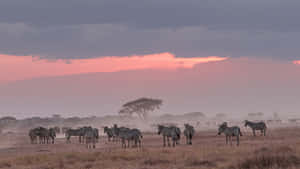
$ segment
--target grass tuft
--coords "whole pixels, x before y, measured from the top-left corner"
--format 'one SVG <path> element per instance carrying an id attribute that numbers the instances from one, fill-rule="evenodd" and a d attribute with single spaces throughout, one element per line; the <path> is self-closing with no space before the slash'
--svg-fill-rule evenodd
<path id="1" fill-rule="evenodd" d="M 144 161 L 145 166 L 146 165 L 155 166 L 155 165 L 168 164 L 170 163 L 170 161 L 165 159 L 160 159 L 150 158 L 145 160 Z"/>
<path id="2" fill-rule="evenodd" d="M 185 162 L 185 163 L 187 166 L 198 167 L 203 166 L 208 167 L 212 168 L 210 167 L 215 167 L 217 166 L 215 162 L 213 162 L 206 160 L 202 160 L 195 158 L 188 158 Z"/>
<path id="3" fill-rule="evenodd" d="M 12 166 L 11 162 L 7 161 L 4 161 L 0 162 L 0 168 L 8 168 L 12 167 Z"/>

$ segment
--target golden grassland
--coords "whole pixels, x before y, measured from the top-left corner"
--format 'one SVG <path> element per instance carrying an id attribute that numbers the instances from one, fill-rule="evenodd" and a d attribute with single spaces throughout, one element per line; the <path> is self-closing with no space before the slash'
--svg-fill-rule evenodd
<path id="1" fill-rule="evenodd" d="M 186 145 L 184 139 L 181 140 L 181 144 L 175 148 L 169 147 L 162 147 L 162 137 L 154 134 L 148 134 L 144 136 L 142 149 L 136 148 L 122 149 L 120 144 L 112 143 L 108 143 L 103 137 L 95 150 L 87 150 L 84 145 L 80 145 L 73 139 L 73 144 L 66 144 L 63 139 L 58 140 L 55 145 L 30 145 L 27 139 L 17 144 L 13 147 L 9 149 L 2 149 L 0 152 L 0 169 L 4 168 L 15 169 L 194 169 L 198 168 L 209 169 L 293 169 L 300 168 L 300 128 L 282 128 L 280 129 L 269 130 L 267 137 L 259 136 L 253 137 L 250 132 L 244 134 L 241 140 L 241 145 L 237 148 L 234 141 L 234 146 L 226 145 L 224 136 L 217 136 L 215 131 L 198 132 L 195 138 L 192 146 Z"/>

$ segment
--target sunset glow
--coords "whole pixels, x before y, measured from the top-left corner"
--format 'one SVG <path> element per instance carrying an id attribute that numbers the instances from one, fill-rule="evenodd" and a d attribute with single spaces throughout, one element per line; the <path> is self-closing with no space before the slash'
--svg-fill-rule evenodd
<path id="1" fill-rule="evenodd" d="M 120 56 L 112 56 L 84 59 L 58 60 L 53 60 L 39 59 L 38 57 L 26 56 L 22 56 L 0 55 L 1 58 L 0 63 L 0 82 L 3 82 L 19 80 L 31 78 L 49 76 L 58 76 L 76 74 L 96 72 L 112 72 L 128 70 L 147 69 L 171 69 L 184 68 L 193 68 L 197 64 L 210 62 L 223 61 L 227 59 L 227 57 L 212 56 L 206 57 L 182 58 L 177 58 L 174 54 L 168 53 L 160 53 L 158 54 L 153 54 L 141 56 L 136 55 L 132 56 L 118 57 Z"/>
<path id="2" fill-rule="evenodd" d="M 300 65 L 300 60 L 296 60 L 292 62 L 295 63 L 293 64 Z"/>

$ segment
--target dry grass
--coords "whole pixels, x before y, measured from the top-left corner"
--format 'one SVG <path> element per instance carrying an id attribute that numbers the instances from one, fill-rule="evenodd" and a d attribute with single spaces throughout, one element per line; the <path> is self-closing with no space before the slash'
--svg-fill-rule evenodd
<path id="1" fill-rule="evenodd" d="M 4 161 L 0 162 L 0 168 L 10 168 L 12 165 L 10 161 Z"/>
<path id="2" fill-rule="evenodd" d="M 300 167 L 300 156 L 295 153 L 291 147 L 285 146 L 282 146 L 271 149 L 267 148 L 268 147 L 263 147 L 259 149 L 254 151 L 254 154 L 249 157 L 247 157 L 241 161 L 235 166 L 232 166 L 229 168 L 234 169 L 286 169 L 291 168 L 291 169 Z"/>
<path id="3" fill-rule="evenodd" d="M 235 146 L 231 147 L 225 145 L 225 138 L 221 136 L 216 137 L 214 132 L 204 132 L 198 133 L 192 146 L 186 146 L 182 140 L 182 145 L 175 148 L 162 147 L 161 137 L 154 135 L 145 135 L 143 149 L 121 149 L 119 144 L 115 144 L 111 143 L 107 144 L 102 143 L 98 144 L 96 150 L 86 150 L 83 145 L 75 144 L 65 144 L 63 140 L 59 141 L 56 145 L 32 145 L 26 144 L 12 152 L 0 151 L 0 169 L 8 168 L 11 169 L 106 169 L 179 169 L 194 169 L 198 168 L 205 169 L 293 169 L 300 168 L 300 136 L 296 129 L 285 129 L 271 130 L 267 137 L 253 137 L 248 133 L 242 137 L 240 148 Z M 39 151 L 42 149 L 48 151 Z"/>
<path id="4" fill-rule="evenodd" d="M 287 155 L 282 155 L 268 154 L 270 155 L 265 155 L 255 156 L 251 158 L 248 158 L 243 161 L 236 166 L 238 167 L 234 167 L 232 168 L 241 169 L 262 169 L 260 168 L 267 169 L 279 169 L 294 168 L 299 167 L 299 157 L 293 155 L 285 156 Z"/>
<path id="5" fill-rule="evenodd" d="M 159 165 L 168 164 L 172 162 L 166 159 L 160 159 L 151 157 L 148 159 L 144 160 L 144 164 L 147 165 L 153 166 L 155 165 Z"/>

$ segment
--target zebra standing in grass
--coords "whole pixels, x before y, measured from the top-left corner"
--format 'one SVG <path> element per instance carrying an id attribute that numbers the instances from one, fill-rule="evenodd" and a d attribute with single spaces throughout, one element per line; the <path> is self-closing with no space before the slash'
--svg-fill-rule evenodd
<path id="1" fill-rule="evenodd" d="M 29 136 L 32 144 L 37 143 L 37 137 L 39 141 L 39 144 L 48 144 L 49 142 L 50 134 L 52 137 L 52 134 L 50 130 L 46 128 L 42 127 L 36 127 L 38 128 L 31 129 L 29 132 Z"/>
<path id="2" fill-rule="evenodd" d="M 141 140 L 143 137 L 143 136 L 140 130 L 138 129 L 131 129 L 130 132 L 131 137 L 130 138 L 133 142 L 134 140 L 135 146 L 136 147 L 141 147 Z"/>
<path id="3" fill-rule="evenodd" d="M 121 139 L 122 149 L 123 147 L 126 148 L 126 139 L 128 142 L 128 148 L 130 145 L 129 146 L 130 142 L 130 134 L 129 136 L 130 129 L 125 127 L 119 127 L 121 128 L 117 128 L 117 130 L 115 129 L 113 130 L 117 131 L 117 139 Z"/>
<path id="4" fill-rule="evenodd" d="M 174 126 L 168 127 L 162 125 L 158 125 L 158 132 L 159 136 L 161 133 L 163 136 L 163 145 L 165 148 L 166 144 L 166 139 L 167 137 L 168 146 L 171 146 L 169 140 L 171 138 L 173 142 L 173 146 L 174 148 L 176 144 L 178 144 L 179 139 L 180 141 L 180 133 L 181 133 L 179 128 Z"/>
<path id="5" fill-rule="evenodd" d="M 113 139 L 114 134 L 113 133 L 113 129 L 106 126 L 104 128 L 104 133 L 106 133 L 108 137 L 108 142 L 112 141 L 111 140 L 112 137 Z"/>
<path id="6" fill-rule="evenodd" d="M 84 136 L 87 149 L 88 148 L 96 148 L 97 134 L 96 130 L 92 128 L 85 128 Z"/>
<path id="7" fill-rule="evenodd" d="M 85 127 L 81 127 L 79 130 L 79 143 L 80 143 L 84 144 L 85 142 L 85 134 L 88 130 L 92 130 L 92 127 L 90 126 L 83 126 Z"/>
<path id="8" fill-rule="evenodd" d="M 237 146 L 239 146 L 240 138 L 238 137 L 242 136 L 242 134 L 239 127 L 237 126 L 229 127 L 227 126 L 227 122 L 224 122 L 224 123 L 220 125 L 218 131 L 218 135 L 221 135 L 219 134 L 224 133 L 226 137 L 226 144 L 228 144 L 228 139 L 230 142 L 231 147 L 232 145 L 232 136 L 236 136 L 237 140 Z"/>
<path id="9" fill-rule="evenodd" d="M 93 128 L 94 133 L 95 135 L 96 141 L 98 144 L 99 140 L 99 130 L 97 128 Z"/>
<path id="10" fill-rule="evenodd" d="M 54 144 L 54 141 L 56 137 L 56 129 L 54 128 L 50 128 L 48 131 L 48 135 L 46 136 L 47 142 L 48 143 L 51 138 L 51 143 Z"/>
<path id="11" fill-rule="evenodd" d="M 186 138 L 186 144 L 188 144 L 192 145 L 192 137 L 194 136 L 195 132 L 194 127 L 188 124 L 184 124 L 185 127 L 184 132 L 183 132 Z"/>
<path id="12" fill-rule="evenodd" d="M 71 143 L 70 138 L 73 136 L 79 136 L 79 142 L 81 142 L 81 136 L 80 138 L 81 134 L 82 134 L 80 129 L 68 129 L 65 133 L 66 141 L 67 143 Z"/>
<path id="13" fill-rule="evenodd" d="M 39 127 L 35 129 L 35 132 L 36 134 L 39 138 L 39 143 L 42 144 L 48 144 L 48 141 L 50 140 L 47 139 L 49 135 L 49 130 L 47 128 L 41 127 Z"/>
<path id="14" fill-rule="evenodd" d="M 30 138 L 31 144 L 36 144 L 37 142 L 37 137 L 38 137 L 35 129 L 31 129 L 29 132 L 29 136 Z"/>
<path id="15" fill-rule="evenodd" d="M 128 142 L 128 146 L 127 146 L 129 149 L 130 145 L 130 141 L 134 141 L 135 144 L 133 145 L 136 147 L 141 147 L 141 140 L 143 137 L 141 131 L 138 129 L 129 129 L 124 127 L 124 128 L 121 127 L 119 132 L 119 136 L 121 140 L 122 144 L 122 148 L 126 148 L 126 141 Z"/>
<path id="16" fill-rule="evenodd" d="M 120 129 L 122 130 L 122 128 L 124 129 L 124 127 L 119 127 L 121 128 L 119 128 L 117 125 L 118 124 L 114 124 L 112 128 L 111 127 L 113 136 L 113 142 L 118 142 L 120 138 L 119 137 Z"/>
<path id="17" fill-rule="evenodd" d="M 180 128 L 177 127 L 173 125 L 169 127 L 174 130 L 177 136 L 176 143 L 176 145 L 181 144 L 179 143 L 181 136 L 181 132 Z"/>
<path id="18" fill-rule="evenodd" d="M 267 127 L 265 123 L 266 122 L 253 122 L 246 120 L 245 121 L 245 127 L 249 126 L 252 130 L 253 131 L 253 135 L 256 136 L 255 130 L 259 130 L 261 131 L 261 135 L 267 136 L 266 135 L 266 131 Z"/>
<path id="19" fill-rule="evenodd" d="M 31 143 L 34 144 L 38 143 L 41 144 L 43 143 L 43 137 L 41 135 L 41 131 L 42 127 L 36 127 L 38 128 L 34 128 L 29 131 L 29 135 Z"/>

